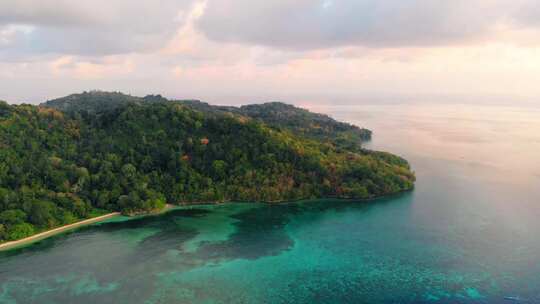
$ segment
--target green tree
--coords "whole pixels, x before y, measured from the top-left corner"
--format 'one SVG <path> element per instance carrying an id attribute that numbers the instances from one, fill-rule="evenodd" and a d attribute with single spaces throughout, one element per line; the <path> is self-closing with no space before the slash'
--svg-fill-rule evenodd
<path id="1" fill-rule="evenodd" d="M 0 224 L 0 241 L 7 239 L 7 232 L 6 227 L 2 224 Z"/>
<path id="2" fill-rule="evenodd" d="M 54 204 L 50 202 L 46 201 L 41 201 L 37 200 L 32 202 L 31 207 L 29 213 L 29 219 L 31 223 L 39 227 L 48 228 L 54 226 L 56 222 L 56 220 L 53 215 L 56 208 Z"/>
<path id="3" fill-rule="evenodd" d="M 8 226 L 13 225 L 19 224 L 25 222 L 27 217 L 25 212 L 21 210 L 7 210 L 0 213 L 0 223 L 2 223 Z"/>
<path id="4" fill-rule="evenodd" d="M 7 231 L 7 240 L 16 240 L 24 238 L 30 236 L 34 234 L 34 228 L 31 224 L 27 223 L 21 223 L 10 227 Z"/>
<path id="5" fill-rule="evenodd" d="M 226 174 L 227 163 L 225 161 L 221 160 L 214 160 L 212 164 L 213 173 L 216 178 L 220 180 L 224 179 Z"/>

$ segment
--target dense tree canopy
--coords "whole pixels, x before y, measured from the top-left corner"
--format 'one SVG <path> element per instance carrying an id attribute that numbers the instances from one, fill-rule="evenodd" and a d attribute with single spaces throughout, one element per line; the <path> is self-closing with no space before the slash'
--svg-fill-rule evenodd
<path id="1" fill-rule="evenodd" d="M 288 129 L 270 127 L 256 119 L 247 119 L 240 115 L 210 115 L 177 102 L 159 102 L 127 103 L 102 111 L 59 111 L 50 107 L 25 105 L 13 106 L 0 102 L 0 241 L 18 239 L 42 230 L 69 223 L 107 211 L 120 211 L 128 214 L 160 209 L 167 202 L 177 204 L 200 202 L 251 201 L 275 202 L 319 197 L 370 198 L 412 189 L 414 176 L 405 160 L 390 154 L 354 149 L 348 151 L 329 142 L 301 136 Z"/>
<path id="2" fill-rule="evenodd" d="M 269 102 L 271 103 L 247 105 L 239 108 L 239 112 L 243 115 L 259 120 L 271 126 L 287 129 L 301 136 L 321 141 L 332 142 L 338 147 L 350 149 L 359 148 L 360 143 L 371 139 L 372 131 L 365 129 L 346 123 L 337 121 L 326 115 L 310 112 L 310 111 L 279 102 Z"/>
<path id="3" fill-rule="evenodd" d="M 371 140 L 372 131 L 357 126 L 335 120 L 327 115 L 316 113 L 281 102 L 273 102 L 236 107 L 232 106 L 217 106 L 196 100 L 169 100 L 159 95 L 149 95 L 143 98 L 131 96 L 116 92 L 112 93 L 108 92 L 94 91 L 75 94 L 46 102 L 43 106 L 51 107 L 69 113 L 84 113 L 97 114 L 126 106 L 130 104 L 169 103 L 177 103 L 209 115 L 235 115 L 258 120 L 264 123 L 269 127 L 280 130 L 284 129 L 302 137 L 330 143 L 339 148 L 350 150 L 359 150 L 361 142 Z"/>

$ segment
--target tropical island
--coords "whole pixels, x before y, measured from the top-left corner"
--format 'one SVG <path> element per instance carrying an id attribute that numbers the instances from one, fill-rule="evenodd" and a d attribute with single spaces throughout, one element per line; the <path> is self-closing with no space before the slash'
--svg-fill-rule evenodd
<path id="1" fill-rule="evenodd" d="M 198 203 L 243 202 L 279 202 L 328 197 L 365 200 L 410 190 L 414 187 L 415 176 L 406 160 L 389 153 L 372 151 L 362 148 L 362 143 L 372 137 L 371 131 L 334 120 L 330 117 L 278 102 L 238 107 L 214 106 L 195 100 L 169 100 L 159 95 L 136 97 L 119 93 L 92 91 L 48 101 L 38 106 L 25 104 L 13 105 L 0 101 L 0 242 L 13 241 L 65 225 L 115 212 L 131 215 L 157 211 L 167 204 L 181 205 Z"/>

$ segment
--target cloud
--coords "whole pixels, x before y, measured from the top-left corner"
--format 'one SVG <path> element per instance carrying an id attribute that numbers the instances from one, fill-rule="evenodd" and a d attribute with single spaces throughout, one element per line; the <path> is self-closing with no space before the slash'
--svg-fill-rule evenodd
<path id="1" fill-rule="evenodd" d="M 25 34 L 30 34 L 34 29 L 34 28 L 30 26 L 12 25 L 6 25 L 8 26 L 4 26 L 0 27 L 0 47 L 10 45 L 22 35 Z"/>
<path id="2" fill-rule="evenodd" d="M 40 102 L 46 99 L 90 89 L 118 90 L 139 95 L 159 93 L 169 97 L 206 99 L 218 103 L 230 102 L 234 103 L 282 99 L 292 102 L 299 99 L 321 100 L 339 97 L 354 103 L 358 98 L 409 96 L 489 96 L 496 95 L 537 97 L 540 93 L 540 44 L 540 10 L 535 0 L 236 0 L 114 0 L 0 0 L 0 67 L 1 99 Z"/>
<path id="3" fill-rule="evenodd" d="M 0 54 L 4 60 L 11 57 L 50 54 L 67 54 L 97 56 L 135 52 L 145 52 L 160 48 L 173 36 L 181 22 L 181 11 L 189 9 L 192 0 L 163 0 L 158 2 L 151 0 L 121 0 L 109 1 L 105 0 L 83 1 L 59 0 L 2 0 L 0 4 Z M 18 27 L 32 28 L 32 31 L 13 31 Z"/>
<path id="4" fill-rule="evenodd" d="M 97 23 L 100 16 L 98 15 L 87 14 L 86 12 L 97 11 L 87 4 L 77 5 L 73 1 L 57 0 L 42 1 L 20 0 L 5 0 L 0 3 L 0 24 L 31 24 L 53 26 L 68 26 L 89 24 L 93 23 Z"/>
<path id="5" fill-rule="evenodd" d="M 184 67 L 192 67 L 224 65 L 226 66 L 236 64 L 240 62 L 250 62 L 257 65 L 267 65 L 285 63 L 291 59 L 304 55 L 293 52 L 285 52 L 280 50 L 263 47 L 231 43 L 221 43 L 216 41 L 210 40 L 196 28 L 197 21 L 203 16 L 207 5 L 207 2 L 196 2 L 189 11 L 185 11 L 184 18 L 185 22 L 178 30 L 176 34 L 163 49 L 160 50 L 160 54 L 170 62 L 176 64 L 180 64 Z"/>
<path id="6" fill-rule="evenodd" d="M 526 6 L 537 7 L 536 0 L 453 0 L 449 1 L 415 0 L 300 0 L 291 1 L 283 0 L 264 1 L 242 0 L 210 0 L 205 13 L 199 21 L 198 26 L 208 37 L 216 41 L 245 43 L 299 50 L 329 48 L 340 46 L 360 46 L 376 48 L 399 47 L 417 47 L 459 45 L 477 43 L 494 38 L 501 24 L 510 23 L 517 25 L 523 11 L 527 11 Z M 540 10 L 535 9 L 539 14 L 534 14 L 531 20 L 540 20 Z"/>
<path id="7" fill-rule="evenodd" d="M 92 0 L 1 0 L 0 5 L 0 61 L 15 61 L 35 56 L 41 57 L 50 55 L 101 56 L 131 53 L 146 53 L 162 49 L 183 48 L 188 60 L 200 61 L 213 56 L 207 48 L 222 49 L 221 53 L 243 54 L 247 51 L 238 51 L 238 45 L 281 49 L 281 54 L 258 48 L 257 52 L 276 56 L 260 62 L 280 62 L 288 57 L 299 57 L 305 50 L 335 49 L 342 47 L 385 48 L 420 47 L 477 44 L 505 37 L 499 33 L 501 28 L 513 30 L 506 37 L 526 36 L 513 34 L 515 30 L 540 28 L 540 10 L 534 0 L 452 0 L 444 1 L 422 0 L 293 0 L 163 0 L 158 2 L 151 0 Z M 526 33 L 528 44 L 535 41 L 536 31 Z M 199 48 L 193 48 L 194 36 L 198 42 Z"/>
<path id="8" fill-rule="evenodd" d="M 61 77 L 67 75 L 75 78 L 86 79 L 92 79 L 90 78 L 98 79 L 107 76 L 129 75 L 129 74 L 134 72 L 135 68 L 135 64 L 131 58 L 120 58 L 113 56 L 104 57 L 102 60 L 96 61 L 81 60 L 72 56 L 63 56 L 49 63 L 49 67 L 52 73 L 51 77 Z"/>
<path id="9" fill-rule="evenodd" d="M 518 24 L 522 26 L 529 27 L 536 27 L 540 26 L 540 7 L 536 1 L 527 1 L 517 7 L 514 16 L 513 21 Z"/>

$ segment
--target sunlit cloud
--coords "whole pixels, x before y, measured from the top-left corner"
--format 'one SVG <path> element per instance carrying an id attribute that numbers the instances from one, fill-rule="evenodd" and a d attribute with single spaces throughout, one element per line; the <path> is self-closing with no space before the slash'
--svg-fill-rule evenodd
<path id="1" fill-rule="evenodd" d="M 68 75 L 73 77 L 85 79 L 90 78 L 102 78 L 106 76 L 112 77 L 120 75 L 128 75 L 134 72 L 135 68 L 134 62 L 128 58 L 121 58 L 113 56 L 106 57 L 98 62 L 87 61 L 76 58 L 73 56 L 63 56 L 53 61 L 49 64 L 51 72 L 55 77 Z"/>

